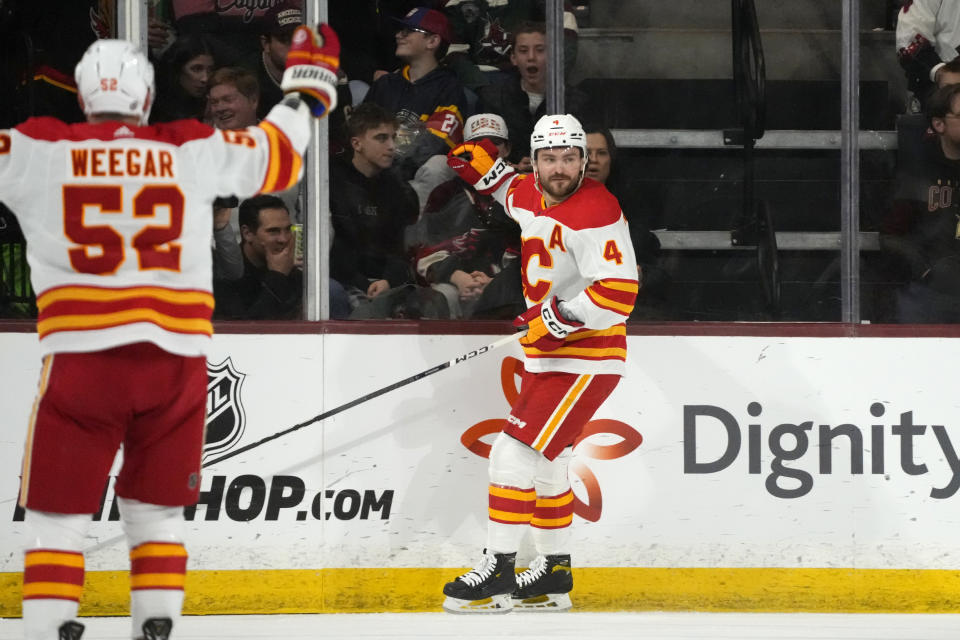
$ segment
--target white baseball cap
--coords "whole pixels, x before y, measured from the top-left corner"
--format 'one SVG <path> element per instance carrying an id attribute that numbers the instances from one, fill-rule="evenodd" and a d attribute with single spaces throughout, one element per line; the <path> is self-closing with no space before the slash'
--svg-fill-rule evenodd
<path id="1" fill-rule="evenodd" d="M 508 129 L 504 120 L 501 116 L 493 113 L 481 113 L 470 116 L 466 121 L 464 128 L 465 141 L 469 141 L 485 137 L 493 137 L 505 140 L 509 140 Z"/>

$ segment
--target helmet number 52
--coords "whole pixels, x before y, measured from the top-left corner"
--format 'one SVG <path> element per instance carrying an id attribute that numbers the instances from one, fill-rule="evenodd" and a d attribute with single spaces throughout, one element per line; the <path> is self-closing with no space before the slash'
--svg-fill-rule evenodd
<path id="1" fill-rule="evenodd" d="M 71 265 L 77 272 L 100 275 L 113 274 L 125 261 L 127 239 L 112 225 L 90 225 L 84 219 L 85 207 L 97 207 L 102 214 L 122 214 L 123 192 L 120 185 L 82 186 L 65 185 L 63 189 L 64 217 L 64 232 L 69 239 L 78 245 L 68 251 Z M 182 234 L 184 210 L 184 196 L 176 185 L 146 185 L 135 195 L 133 202 L 133 215 L 135 219 L 155 218 L 159 207 L 169 210 L 169 223 L 165 225 L 145 225 L 132 235 L 129 244 L 137 254 L 139 270 L 161 269 L 175 271 L 180 271 L 181 246 L 176 242 Z"/>

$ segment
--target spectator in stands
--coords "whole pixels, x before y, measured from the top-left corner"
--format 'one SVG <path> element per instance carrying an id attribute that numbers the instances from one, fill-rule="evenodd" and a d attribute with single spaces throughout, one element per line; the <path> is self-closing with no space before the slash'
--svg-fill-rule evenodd
<path id="1" fill-rule="evenodd" d="M 960 43 L 960 0 L 912 0 L 905 3 L 899 13 L 896 30 L 896 47 L 899 61 L 906 74 L 908 86 L 923 107 L 937 85 L 945 63 L 957 57 Z"/>
<path id="2" fill-rule="evenodd" d="M 250 71 L 241 67 L 226 67 L 216 70 L 210 81 L 208 96 L 208 106 L 213 126 L 220 129 L 239 129 L 256 125 L 259 120 L 257 116 L 259 100 L 259 86 L 256 76 Z"/>
<path id="3" fill-rule="evenodd" d="M 516 72 L 500 82 L 479 89 L 480 107 L 484 110 L 502 115 L 508 126 L 513 150 L 510 159 L 519 171 L 531 171 L 530 156 L 530 137 L 535 122 L 546 113 L 546 79 L 547 67 L 546 28 L 544 23 L 525 22 L 519 25 L 512 35 L 512 43 L 510 56 Z M 586 95 L 569 85 L 565 90 L 566 112 L 581 119 L 587 100 Z"/>
<path id="4" fill-rule="evenodd" d="M 491 292 L 484 296 L 487 286 L 496 281 L 508 264 L 518 262 L 520 245 L 519 228 L 491 196 L 480 194 L 458 176 L 433 190 L 418 221 L 407 230 L 406 239 L 420 281 L 446 296 L 451 318 L 470 318 L 483 295 L 484 301 L 481 314 L 514 303 L 521 313 L 525 307 L 518 271 L 513 274 L 512 287 L 501 281 L 494 286 L 497 296 Z M 470 116 L 465 123 L 465 142 L 487 139 L 497 147 L 500 157 L 506 158 L 510 151 L 506 124 L 499 115 L 483 113 Z"/>
<path id="5" fill-rule="evenodd" d="M 303 11 L 298 7 L 300 3 L 284 0 L 267 12 L 260 21 L 261 31 L 259 38 L 261 50 L 243 60 L 245 67 L 256 73 L 260 90 L 258 104 L 258 117 L 263 118 L 270 109 L 282 99 L 283 93 L 280 87 L 280 82 L 284 69 L 294 30 L 303 23 Z"/>
<path id="6" fill-rule="evenodd" d="M 208 110 L 212 125 L 220 129 L 240 129 L 258 124 L 259 120 L 257 115 L 259 102 L 259 86 L 255 74 L 244 67 L 225 67 L 216 70 L 211 78 L 208 96 Z M 296 223 L 302 223 L 301 214 L 301 196 L 302 186 L 299 182 L 290 189 L 274 194 L 284 200 L 288 210 Z M 232 226 L 239 233 L 238 219 L 235 214 L 232 218 Z"/>
<path id="7" fill-rule="evenodd" d="M 958 57 L 944 64 L 944 66 L 937 72 L 937 88 L 940 88 L 949 84 L 955 84 L 960 83 L 960 57 Z"/>
<path id="8" fill-rule="evenodd" d="M 441 11 L 420 7 L 410 11 L 403 19 L 398 20 L 401 26 L 396 35 L 396 54 L 404 64 L 399 71 L 383 75 L 373 83 L 364 101 L 376 103 L 395 115 L 399 125 L 396 147 L 397 164 L 404 179 L 410 180 L 427 159 L 436 155 L 443 155 L 462 140 L 463 118 L 468 115 L 466 98 L 463 87 L 454 72 L 439 63 L 447 51 L 451 37 L 448 21 Z M 432 186 L 453 176 L 443 170 Z"/>
<path id="9" fill-rule="evenodd" d="M 936 91 L 928 101 L 928 115 L 933 135 L 926 137 L 909 163 L 899 149 L 896 189 L 890 213 L 881 227 L 880 246 L 908 282 L 897 295 L 897 320 L 904 323 L 960 323 L 960 240 L 957 236 L 957 221 L 960 214 L 960 90 L 960 84 L 951 84 Z"/>
<path id="10" fill-rule="evenodd" d="M 544 22 L 546 18 L 544 0 L 500 0 L 493 2 L 486 0 L 464 0 L 457 2 L 447 2 L 442 9 L 450 22 L 456 44 L 451 45 L 449 58 L 456 53 L 465 52 L 474 64 L 489 77 L 497 78 L 497 72 L 511 72 L 514 66 L 511 56 L 512 36 L 518 26 L 526 22 Z M 564 64 L 566 74 L 572 70 L 577 57 L 577 22 L 571 2 L 564 2 Z"/>
<path id="11" fill-rule="evenodd" d="M 390 304 L 378 298 L 413 281 L 403 248 L 403 228 L 416 219 L 418 208 L 416 196 L 408 185 L 393 170 L 396 151 L 397 124 L 393 114 L 375 103 L 364 103 L 355 108 L 347 122 L 351 151 L 350 157 L 335 158 L 331 166 L 330 205 L 334 235 L 331 250 L 331 276 L 343 284 L 349 295 L 357 317 L 388 317 L 391 313 Z"/>
<path id="12" fill-rule="evenodd" d="M 222 319 L 297 319 L 300 315 L 302 296 L 302 271 L 294 265 L 294 246 L 289 213 L 282 200 L 272 195 L 258 195 L 240 203 L 239 214 L 242 237 L 243 275 L 240 279 L 231 281 L 215 280 L 215 315 Z"/>
<path id="13" fill-rule="evenodd" d="M 396 21 L 404 19 L 408 12 L 421 4 L 423 0 L 392 0 L 388 3 L 371 0 L 348 2 L 328 2 L 329 22 L 341 36 L 343 64 L 341 68 L 351 80 L 360 80 L 370 85 L 381 75 L 398 68 L 399 61 L 396 55 Z"/>
<path id="14" fill-rule="evenodd" d="M 155 122 L 165 122 L 188 118 L 203 119 L 205 114 L 207 93 L 211 76 L 218 61 L 215 55 L 215 45 L 208 37 L 199 34 L 182 36 L 169 48 L 161 61 L 158 82 L 158 93 L 151 120 Z"/>

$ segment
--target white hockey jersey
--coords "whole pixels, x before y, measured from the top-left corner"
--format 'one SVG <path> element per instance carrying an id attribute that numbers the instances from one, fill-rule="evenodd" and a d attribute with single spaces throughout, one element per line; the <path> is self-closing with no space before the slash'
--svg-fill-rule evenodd
<path id="1" fill-rule="evenodd" d="M 492 194 L 520 226 L 522 243 L 521 267 L 523 290 L 529 307 L 554 296 L 566 302 L 561 309 L 584 323 L 584 327 L 568 335 L 563 346 L 555 350 L 545 352 L 525 345 L 526 367 L 530 372 L 559 371 L 574 373 L 609 373 L 622 375 L 625 371 L 626 345 L 625 321 L 631 312 L 638 292 L 638 268 L 627 224 L 616 198 L 599 182 L 585 178 L 579 189 L 562 203 L 548 207 L 531 174 L 513 177 Z"/>
<path id="2" fill-rule="evenodd" d="M 223 132 L 193 120 L 133 128 L 120 122 L 69 125 L 53 118 L 33 118 L 11 130 L 0 130 L 0 199 L 16 214 L 27 240 L 27 255 L 38 306 L 38 331 L 42 353 L 95 351 L 136 342 L 151 342 L 172 353 L 188 356 L 206 355 L 212 332 L 212 203 L 216 196 L 236 195 L 241 198 L 286 189 L 300 180 L 302 156 L 310 137 L 310 114 L 304 105 L 295 110 L 280 103 L 257 127 Z"/>

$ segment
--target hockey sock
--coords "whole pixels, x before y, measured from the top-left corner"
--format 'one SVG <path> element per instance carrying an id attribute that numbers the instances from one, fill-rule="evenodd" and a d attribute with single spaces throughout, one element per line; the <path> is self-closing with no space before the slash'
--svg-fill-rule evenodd
<path id="1" fill-rule="evenodd" d="M 32 535 L 30 547 L 25 553 L 23 583 L 23 613 L 24 637 L 28 640 L 47 640 L 58 636 L 58 630 L 61 625 L 76 618 L 84 580 L 84 558 L 80 548 L 91 516 L 84 514 L 57 514 L 27 509 L 25 519 Z"/>
<path id="2" fill-rule="evenodd" d="M 574 505 L 574 496 L 570 487 L 568 471 L 572 450 L 568 446 L 554 460 L 540 459 L 536 470 L 535 485 L 537 496 L 536 504 L 531 522 L 533 540 L 538 553 L 544 555 L 568 553 L 569 529 L 572 522 Z"/>
<path id="3" fill-rule="evenodd" d="M 182 610 L 187 560 L 187 553 L 182 543 L 183 520 L 181 508 L 155 505 L 121 497 L 118 501 L 124 530 L 130 547 L 131 573 L 131 620 L 134 637 L 141 637 L 143 623 L 150 618 L 169 618 L 175 628 Z"/>
<path id="4" fill-rule="evenodd" d="M 23 582 L 23 615 L 26 640 L 54 638 L 61 624 L 76 618 L 84 580 L 84 559 L 82 553 L 49 549 L 34 549 L 26 552 Z"/>
<path id="5" fill-rule="evenodd" d="M 131 568 L 131 613 L 134 629 L 140 629 L 144 621 L 150 618 L 165 617 L 173 619 L 178 618 L 182 609 L 187 559 L 187 553 L 182 544 L 159 542 L 146 542 L 135 547 L 130 552 Z"/>
<path id="6" fill-rule="evenodd" d="M 521 488 L 490 484 L 489 489 L 488 528 L 487 549 L 492 552 L 512 552 L 517 549 L 534 511 L 536 496 L 534 488 Z"/>
<path id="7" fill-rule="evenodd" d="M 567 552 L 567 545 L 569 528 L 572 521 L 574 500 L 572 491 L 568 489 L 565 493 L 554 496 L 537 496 L 533 515 L 531 520 L 533 540 L 539 554 L 544 555 L 563 553 Z"/>
<path id="8" fill-rule="evenodd" d="M 510 436 L 502 433 L 496 439 L 491 449 L 489 471 L 488 531 L 486 548 L 491 552 L 509 553 L 516 552 L 533 515 L 536 498 L 534 479 L 538 461 L 543 458 L 540 453 Z"/>

